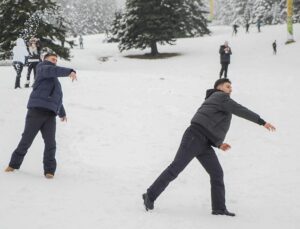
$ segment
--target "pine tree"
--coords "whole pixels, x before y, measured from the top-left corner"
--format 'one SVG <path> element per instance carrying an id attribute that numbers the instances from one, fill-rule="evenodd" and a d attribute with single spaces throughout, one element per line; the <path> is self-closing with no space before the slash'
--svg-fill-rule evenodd
<path id="1" fill-rule="evenodd" d="M 256 0 L 253 6 L 252 19 L 251 19 L 253 23 L 257 22 L 260 19 L 263 24 L 271 24 L 272 20 L 272 4 L 273 0 Z"/>
<path id="2" fill-rule="evenodd" d="M 124 35 L 120 37 L 119 49 L 122 51 L 135 48 L 140 49 L 151 48 L 151 55 L 158 55 L 157 43 L 164 44 L 174 44 L 175 40 L 176 34 L 180 33 L 183 28 L 181 15 L 179 12 L 182 5 L 182 0 L 127 0 L 126 5 L 126 11 L 124 15 L 125 25 L 125 30 L 120 33 Z"/>
<path id="3" fill-rule="evenodd" d="M 74 1 L 66 0 L 56 0 L 60 3 L 63 13 L 70 25 L 69 29 L 71 33 L 75 35 L 80 34 L 93 34 L 106 32 L 109 28 L 113 18 L 116 7 L 116 0 L 72 0 Z"/>
<path id="4" fill-rule="evenodd" d="M 178 34 L 177 38 L 178 37 L 191 37 L 202 36 L 210 33 L 209 29 L 207 28 L 207 24 L 208 22 L 204 15 L 209 13 L 202 2 L 202 0 L 184 0 L 183 5 L 180 10 L 181 14 L 182 14 L 181 18 L 183 19 L 182 24 L 181 34 Z"/>
<path id="5" fill-rule="evenodd" d="M 219 22 L 221 24 L 229 25 L 232 24 L 235 18 L 234 17 L 234 10 L 232 0 L 218 0 L 215 5 L 216 5 L 216 13 L 215 20 Z"/>
<path id="6" fill-rule="evenodd" d="M 124 35 L 120 33 L 125 30 L 126 23 L 124 23 L 124 18 L 125 20 L 124 13 L 121 11 L 116 11 L 115 13 L 115 17 L 107 34 L 107 42 L 117 42 L 121 41 L 118 39 Z"/>
<path id="7" fill-rule="evenodd" d="M 252 23 L 256 23 L 260 17 L 261 22 L 265 24 L 271 24 L 284 23 L 286 16 L 286 0 L 225 0 L 216 0 L 216 16 L 215 18 L 218 23 L 223 24 L 229 25 L 235 23 L 239 24 L 243 24 L 247 22 Z M 294 6 L 298 1 L 300 4 L 300 0 L 294 0 Z M 297 16 L 294 16 L 295 21 L 296 20 Z"/>
<path id="8" fill-rule="evenodd" d="M 300 22 L 300 0 L 294 0 L 294 20 L 297 24 L 298 23 Z"/>
<path id="9" fill-rule="evenodd" d="M 232 24 L 233 23 L 240 25 L 246 24 L 244 23 L 248 21 L 247 20 L 245 17 L 245 14 L 247 6 L 248 1 L 234 1 L 232 4 L 232 8 L 234 9 L 233 20 Z"/>
<path id="10" fill-rule="evenodd" d="M 64 42 L 66 35 L 66 29 L 63 18 L 59 14 L 59 9 L 55 2 L 48 0 L 4 0 L 0 2 L 0 54 L 1 52 L 0 58 L 7 58 L 11 55 L 11 51 L 17 38 L 21 37 L 26 41 L 28 41 L 30 37 L 34 36 L 40 39 L 42 46 L 56 52 L 61 58 L 69 59 L 70 56 L 68 47 L 67 49 L 56 43 L 59 41 Z M 71 45 L 72 45 L 72 42 L 67 42 Z"/>

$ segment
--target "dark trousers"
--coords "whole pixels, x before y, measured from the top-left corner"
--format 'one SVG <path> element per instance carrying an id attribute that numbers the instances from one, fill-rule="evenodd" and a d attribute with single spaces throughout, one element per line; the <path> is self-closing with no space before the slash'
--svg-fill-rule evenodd
<path id="1" fill-rule="evenodd" d="M 17 74 L 16 76 L 15 87 L 16 88 L 20 87 L 20 82 L 21 74 L 23 70 L 23 66 L 24 66 L 22 62 L 13 62 L 13 66 Z"/>
<path id="2" fill-rule="evenodd" d="M 36 67 L 39 62 L 33 62 L 29 64 L 27 74 L 27 80 L 29 81 L 30 80 L 30 76 L 33 69 L 34 77 L 34 81 L 36 78 Z"/>
<path id="3" fill-rule="evenodd" d="M 229 63 L 221 63 L 220 78 L 222 77 L 224 71 L 224 77 L 227 78 L 228 67 Z"/>
<path id="4" fill-rule="evenodd" d="M 172 163 L 168 166 L 148 189 L 147 192 L 149 196 L 150 200 L 155 201 L 158 197 L 165 189 L 169 184 L 172 181 L 179 175 L 195 156 L 210 176 L 212 208 L 213 210 L 226 209 L 225 202 L 225 188 L 223 178 L 223 170 L 213 149 L 209 143 L 207 138 L 202 134 L 192 129 L 190 126 L 185 132 L 182 139 L 180 146 L 176 155 Z"/>
<path id="5" fill-rule="evenodd" d="M 38 132 L 41 131 L 42 136 L 45 144 L 44 151 L 43 159 L 44 169 L 44 174 L 49 173 L 54 174 L 56 169 L 56 158 L 55 160 L 56 146 L 55 136 L 56 128 L 56 117 L 54 113 L 46 111 L 35 109 L 29 109 L 27 113 L 25 127 L 22 137 L 17 147 L 13 153 L 10 161 L 9 166 L 16 169 L 19 169 L 29 148 L 31 145 Z"/>

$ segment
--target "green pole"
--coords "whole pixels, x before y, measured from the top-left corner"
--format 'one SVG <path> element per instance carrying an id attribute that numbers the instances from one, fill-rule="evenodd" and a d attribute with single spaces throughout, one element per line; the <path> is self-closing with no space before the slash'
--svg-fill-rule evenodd
<path id="1" fill-rule="evenodd" d="M 292 43 L 295 42 L 293 36 L 293 0 L 287 0 L 287 32 L 288 32 L 286 44 Z"/>
<path id="2" fill-rule="evenodd" d="M 209 19 L 211 22 L 214 18 L 214 0 L 210 0 L 210 14 Z"/>

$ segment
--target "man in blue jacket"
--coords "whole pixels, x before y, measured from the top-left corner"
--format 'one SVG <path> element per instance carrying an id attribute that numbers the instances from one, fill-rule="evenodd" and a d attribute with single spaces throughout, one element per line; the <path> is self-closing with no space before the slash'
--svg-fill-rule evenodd
<path id="1" fill-rule="evenodd" d="M 227 210 L 225 203 L 225 187 L 223 179 L 223 171 L 215 152 L 212 146 L 216 147 L 224 151 L 230 150 L 231 146 L 223 141 L 229 129 L 231 121 L 232 114 L 253 122 L 263 126 L 270 131 L 275 131 L 275 127 L 271 124 L 266 122 L 257 114 L 239 104 L 230 98 L 232 89 L 230 79 L 223 78 L 216 81 L 213 89 L 208 90 L 205 100 L 192 119 L 191 124 L 184 133 L 180 146 L 173 161 L 161 174 L 148 189 L 146 193 L 143 194 L 144 204 L 147 211 L 154 209 L 154 202 L 165 189 L 171 181 L 173 181 L 184 169 L 188 165 L 190 161 L 196 157 L 201 164 L 210 176 L 211 188 L 212 215 L 219 215 L 235 216 L 235 214 Z"/>
<path id="2" fill-rule="evenodd" d="M 45 144 L 43 159 L 44 169 L 44 174 L 46 178 L 53 178 L 56 170 L 56 158 L 55 160 L 56 146 L 55 136 L 56 128 L 56 116 L 58 115 L 63 122 L 67 120 L 66 113 L 62 101 L 63 95 L 60 82 L 59 82 L 58 77 L 64 77 L 69 76 L 72 81 L 77 80 L 76 72 L 73 69 L 56 66 L 57 60 L 57 54 L 49 53 L 44 56 L 44 61 L 37 65 L 36 81 L 35 82 L 27 106 L 28 110 L 26 118 L 25 128 L 20 141 L 17 147 L 13 153 L 9 165 L 5 171 L 10 172 L 20 168 L 24 158 L 36 135 L 40 130 Z"/>

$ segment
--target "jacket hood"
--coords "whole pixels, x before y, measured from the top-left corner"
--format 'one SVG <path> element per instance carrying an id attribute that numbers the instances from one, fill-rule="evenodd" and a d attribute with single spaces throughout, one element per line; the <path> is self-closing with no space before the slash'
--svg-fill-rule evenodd
<path id="1" fill-rule="evenodd" d="M 18 38 L 16 42 L 17 46 L 26 47 L 24 40 L 22 38 Z"/>
<path id="2" fill-rule="evenodd" d="M 221 90 L 215 89 L 209 89 L 206 91 L 206 95 L 205 100 L 210 97 L 213 93 L 220 91 Z"/>

